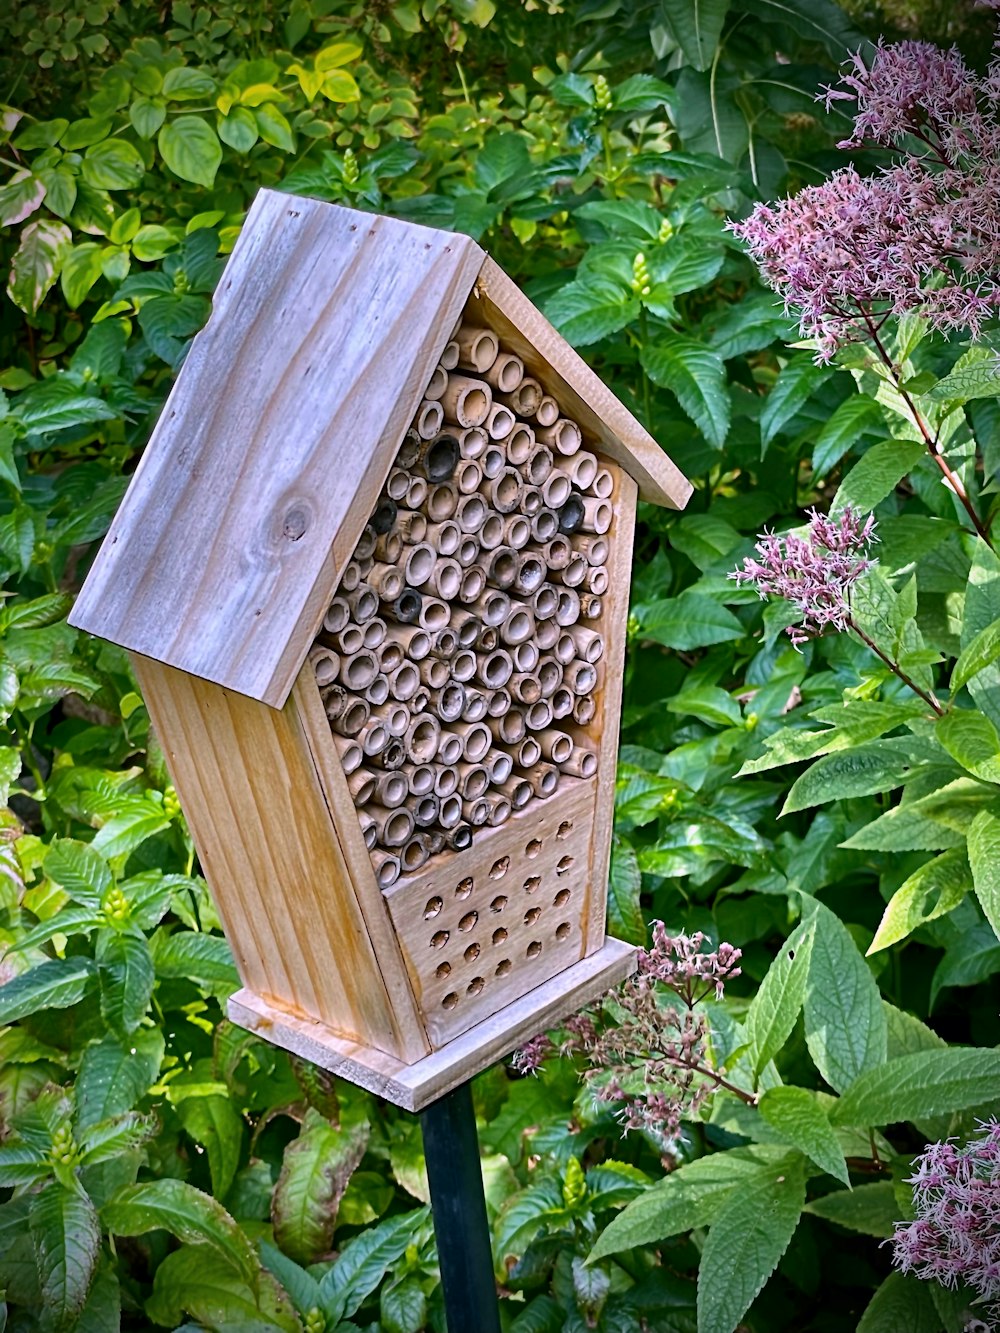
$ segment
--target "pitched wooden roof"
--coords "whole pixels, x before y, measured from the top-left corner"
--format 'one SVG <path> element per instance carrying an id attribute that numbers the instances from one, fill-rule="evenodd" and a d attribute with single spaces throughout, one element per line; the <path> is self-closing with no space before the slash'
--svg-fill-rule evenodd
<path id="1" fill-rule="evenodd" d="M 214 299 L 212 317 L 193 345 L 70 618 L 72 624 L 132 650 L 273 705 L 282 707 L 448 337 L 471 292 L 484 304 L 484 316 L 564 407 L 636 480 L 643 499 L 682 508 L 691 487 L 652 438 L 471 238 L 263 189 L 254 202 Z"/>

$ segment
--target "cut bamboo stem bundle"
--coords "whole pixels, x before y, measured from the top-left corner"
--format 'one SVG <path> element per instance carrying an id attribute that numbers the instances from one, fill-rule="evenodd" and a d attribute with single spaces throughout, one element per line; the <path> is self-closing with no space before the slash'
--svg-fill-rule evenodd
<path id="1" fill-rule="evenodd" d="M 526 464 L 536 446 L 535 435 L 530 425 L 525 422 L 516 421 L 503 442 L 506 448 L 507 458 L 512 465 L 521 467 Z"/>
<path id="2" fill-rule="evenodd" d="M 569 418 L 561 417 L 550 425 L 541 424 L 536 430 L 536 437 L 543 443 L 550 446 L 559 454 L 567 458 L 577 453 L 582 445 L 582 434 L 578 425 Z"/>
<path id="3" fill-rule="evenodd" d="M 399 879 L 401 871 L 400 861 L 398 857 L 387 851 L 373 846 L 370 855 L 378 886 L 383 890 L 389 888 Z M 369 827 L 376 828 L 374 820 Z"/>
<path id="4" fill-rule="evenodd" d="M 340 658 L 337 652 L 332 649 L 321 644 L 316 644 L 310 650 L 308 659 L 318 686 L 322 688 L 335 682 L 339 674 L 340 668 Z"/>
<path id="5" fill-rule="evenodd" d="M 468 326 L 463 324 L 454 337 L 459 349 L 458 365 L 473 371 L 486 372 L 494 365 L 499 353 L 499 341 L 494 333 L 488 329 Z"/>
<path id="6" fill-rule="evenodd" d="M 586 727 L 592 722 L 596 713 L 596 703 L 592 696 L 581 696 L 575 699 L 572 714 L 574 722 L 579 726 Z"/>
<path id="7" fill-rule="evenodd" d="M 570 689 L 564 685 L 559 687 L 552 696 L 551 703 L 553 720 L 557 721 L 571 717 L 576 697 Z"/>
<path id="8" fill-rule="evenodd" d="M 427 763 L 435 758 L 441 734 L 440 722 L 430 713 L 422 713 L 413 717 L 403 739 L 407 756 L 411 762 L 418 765 Z"/>
<path id="9" fill-rule="evenodd" d="M 458 781 L 457 773 L 453 764 L 447 765 L 442 763 L 434 765 L 434 792 L 442 802 L 457 791 Z"/>
<path id="10" fill-rule="evenodd" d="M 524 378 L 524 365 L 520 358 L 510 353 L 499 351 L 490 366 L 482 368 L 484 377 L 495 391 L 507 394 L 513 393 L 519 386 Z"/>
<path id="11" fill-rule="evenodd" d="M 384 808 L 391 809 L 396 808 L 404 804 L 409 794 L 409 787 L 405 776 L 398 770 L 379 773 L 374 781 L 378 801 Z M 361 804 L 368 804 L 368 801 L 362 801 Z"/>
<path id="12" fill-rule="evenodd" d="M 578 746 L 573 748 L 569 757 L 561 761 L 559 766 L 563 772 L 579 778 L 591 778 L 597 774 L 597 755 L 593 752 Z"/>
<path id="13" fill-rule="evenodd" d="M 452 339 L 446 345 L 441 355 L 440 365 L 444 370 L 449 371 L 454 370 L 458 365 L 460 354 L 460 349 L 456 340 Z"/>
<path id="14" fill-rule="evenodd" d="M 513 413 L 505 404 L 495 402 L 491 407 L 485 423 L 487 431 L 491 439 L 498 440 L 504 440 L 509 436 L 515 425 L 515 418 Z"/>
<path id="15" fill-rule="evenodd" d="M 481 426 L 487 421 L 492 405 L 492 390 L 484 381 L 456 373 L 451 373 L 439 404 L 448 420 L 464 428 Z"/>
<path id="16" fill-rule="evenodd" d="M 430 440 L 441 430 L 444 423 L 444 409 L 441 402 L 430 400 L 425 400 L 420 405 L 414 419 L 414 425 L 421 439 Z M 442 392 L 447 391 L 447 382 Z"/>
<path id="17" fill-rule="evenodd" d="M 378 673 L 364 691 L 363 696 L 370 705 L 375 706 L 384 704 L 389 696 L 388 676 Z"/>
<path id="18" fill-rule="evenodd" d="M 427 517 L 418 509 L 402 508 L 398 511 L 397 528 L 401 538 L 405 543 L 412 544 L 425 540 L 428 524 Z M 423 482 L 423 477 L 416 480 Z M 421 498 L 425 498 L 426 490 Z"/>
<path id="19" fill-rule="evenodd" d="M 384 847 L 393 848 L 403 846 L 413 833 L 414 827 L 413 816 L 405 806 L 389 809 L 375 803 L 369 803 L 365 810 L 376 823 L 378 843 Z"/>
<path id="20" fill-rule="evenodd" d="M 479 458 L 489 445 L 489 434 L 482 426 L 475 426 L 460 429 L 459 434 L 460 449 L 462 458 L 468 460 L 475 460 Z"/>
<path id="21" fill-rule="evenodd" d="M 543 390 L 539 381 L 529 376 L 525 376 L 517 387 L 510 391 L 501 391 L 501 400 L 514 410 L 520 417 L 534 417 L 543 398 Z"/>
<path id="22" fill-rule="evenodd" d="M 553 426 L 559 420 L 560 414 L 559 404 L 553 397 L 543 394 L 538 403 L 533 414 L 540 427 L 544 428 Z"/>
<path id="23" fill-rule="evenodd" d="M 439 363 L 435 368 L 427 385 L 424 390 L 424 400 L 438 401 L 442 396 L 448 383 L 448 369 Z"/>
<path id="24" fill-rule="evenodd" d="M 334 684 L 323 688 L 321 692 L 321 697 L 327 718 L 331 723 L 339 717 L 343 712 L 349 697 L 340 684 Z"/>
<path id="25" fill-rule="evenodd" d="M 586 497 L 582 500 L 584 511 L 584 517 L 581 527 L 582 531 L 602 535 L 607 532 L 610 528 L 613 517 L 613 509 L 608 500 L 591 497 Z"/>

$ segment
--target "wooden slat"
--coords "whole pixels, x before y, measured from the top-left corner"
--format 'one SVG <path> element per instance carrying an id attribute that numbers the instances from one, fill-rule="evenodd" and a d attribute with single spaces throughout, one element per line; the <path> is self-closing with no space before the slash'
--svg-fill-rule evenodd
<path id="1" fill-rule="evenodd" d="M 134 666 L 242 979 L 267 1001 L 324 1024 L 343 1037 L 403 1059 L 410 1053 L 388 993 L 316 773 L 299 715 L 291 700 L 282 711 L 134 654 Z"/>
<path id="2" fill-rule="evenodd" d="M 365 1045 L 344 1040 L 319 1024 L 297 1017 L 245 988 L 230 998 L 227 1011 L 234 1022 L 277 1046 L 290 1051 L 407 1110 L 418 1111 L 482 1071 L 533 1036 L 589 1004 L 635 969 L 635 948 L 609 937 L 600 951 L 581 960 L 415 1064 L 407 1065 Z"/>
<path id="3" fill-rule="evenodd" d="M 635 521 L 636 485 L 629 473 L 604 459 L 615 475 L 614 516 L 609 534 L 609 587 L 603 599 L 604 611 L 601 620 L 601 630 L 605 638 L 603 669 L 595 696 L 596 710 L 592 733 L 598 741 L 597 801 L 591 848 L 590 896 L 585 927 L 584 954 L 594 952 L 603 942 L 606 925 L 607 889 L 614 815 L 614 805 L 632 563 L 632 553 Z"/>
<path id="4" fill-rule="evenodd" d="M 300 719 L 340 846 L 368 932 L 400 1032 L 402 1053 L 411 1062 L 427 1054 L 431 1048 L 426 1035 L 385 899 L 376 882 L 368 850 L 365 845 L 358 816 L 330 730 L 329 724 L 311 667 L 307 662 L 300 671 L 291 698 Z"/>
<path id="5" fill-rule="evenodd" d="M 74 625 L 143 654 L 279 707 L 284 703 L 341 572 L 365 524 L 407 425 L 480 266 L 484 253 L 468 238 L 263 189 L 259 192 L 215 296 L 212 318 L 196 339 L 72 615 Z"/>
<path id="6" fill-rule="evenodd" d="M 478 275 L 468 313 L 469 322 L 486 325 L 498 334 L 505 349 L 520 356 L 528 369 L 558 401 L 565 415 L 577 421 L 601 451 L 625 468 L 638 484 L 640 498 L 662 506 L 682 510 L 693 488 L 656 441 L 560 335 L 497 264 L 487 256 Z"/>

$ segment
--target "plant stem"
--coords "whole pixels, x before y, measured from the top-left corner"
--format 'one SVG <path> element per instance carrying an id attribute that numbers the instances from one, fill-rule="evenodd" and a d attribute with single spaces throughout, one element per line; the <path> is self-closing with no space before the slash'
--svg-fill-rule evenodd
<path id="1" fill-rule="evenodd" d="M 912 690 L 934 711 L 937 716 L 943 716 L 945 711 L 933 694 L 924 690 L 895 662 L 858 626 L 853 617 L 848 615 L 848 626 L 880 659 L 898 678 Z"/>

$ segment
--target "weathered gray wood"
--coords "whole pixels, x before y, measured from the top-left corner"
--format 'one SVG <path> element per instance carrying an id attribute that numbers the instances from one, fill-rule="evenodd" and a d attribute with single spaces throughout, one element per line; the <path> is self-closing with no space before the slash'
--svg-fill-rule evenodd
<path id="1" fill-rule="evenodd" d="M 471 239 L 264 189 L 258 194 L 220 284 L 209 324 L 195 340 L 139 467 L 72 614 L 72 624 L 150 657 L 278 707 L 284 703 L 339 578 L 378 494 L 400 440 L 482 263 L 483 253 Z"/>

